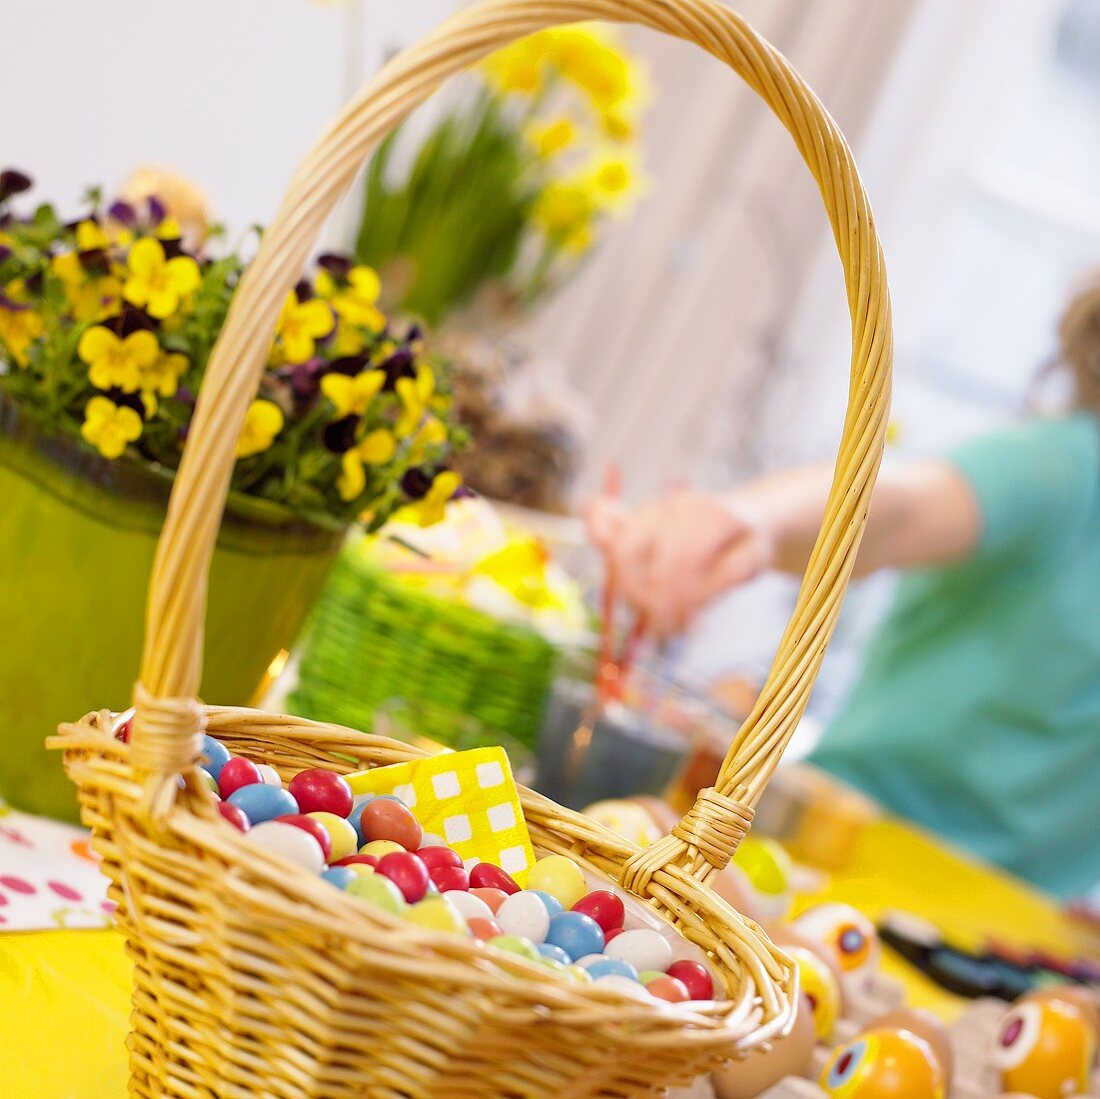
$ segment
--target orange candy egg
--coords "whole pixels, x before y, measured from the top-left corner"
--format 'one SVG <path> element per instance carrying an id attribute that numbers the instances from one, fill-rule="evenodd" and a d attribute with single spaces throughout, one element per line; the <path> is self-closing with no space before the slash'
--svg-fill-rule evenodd
<path id="1" fill-rule="evenodd" d="M 830 1099 L 945 1099 L 945 1078 L 938 1061 L 925 1041 L 908 1031 L 883 1029 L 870 1031 L 837 1048 L 823 1070 L 819 1082 L 822 1089 Z"/>
<path id="2" fill-rule="evenodd" d="M 1089 1019 L 1079 1006 L 1066 1000 L 1047 998 L 1018 1001 L 1003 1019 L 995 1041 L 992 1066 L 1000 1072 L 1001 1086 L 1006 1092 L 1020 1091 L 1040 1099 L 1059 1099 L 1088 1090 L 1089 1074 L 1096 1057 L 1096 1036 Z"/>

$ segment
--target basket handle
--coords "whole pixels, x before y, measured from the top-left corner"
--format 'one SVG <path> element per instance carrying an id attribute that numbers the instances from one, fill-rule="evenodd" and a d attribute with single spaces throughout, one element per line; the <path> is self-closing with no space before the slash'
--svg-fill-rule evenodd
<path id="1" fill-rule="evenodd" d="M 392 60 L 334 121 L 298 168 L 279 211 L 239 286 L 207 371 L 157 549 L 149 594 L 141 679 L 136 686 L 131 756 L 146 785 L 144 812 L 158 819 L 167 813 L 177 792 L 176 774 L 193 770 L 199 755 L 204 716 L 195 696 L 200 684 L 208 573 L 234 462 L 235 444 L 265 366 L 266 354 L 283 300 L 298 280 L 324 224 L 374 146 L 449 76 L 464 71 L 501 46 L 549 26 L 591 19 L 637 23 L 696 43 L 731 67 L 766 102 L 789 132 L 819 186 L 843 268 L 851 317 L 853 345 L 848 409 L 826 513 L 796 605 L 758 702 L 731 745 L 715 789 L 707 790 L 670 836 L 644 851 L 627 866 L 628 883 L 642 892 L 654 872 L 674 862 L 705 881 L 725 865 L 752 818 L 753 807 L 801 716 L 837 618 L 866 518 L 885 436 L 891 372 L 892 328 L 883 258 L 868 202 L 850 151 L 834 121 L 782 55 L 718 0 L 479 0 Z"/>

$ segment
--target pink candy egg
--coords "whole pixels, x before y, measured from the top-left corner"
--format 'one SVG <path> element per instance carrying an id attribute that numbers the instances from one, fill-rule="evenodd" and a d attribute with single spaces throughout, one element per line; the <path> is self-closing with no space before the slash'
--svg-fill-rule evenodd
<path id="1" fill-rule="evenodd" d="M 367 841 L 387 840 L 397 843 L 407 851 L 416 851 L 420 846 L 423 835 L 422 827 L 410 810 L 403 803 L 387 798 L 377 798 L 365 807 L 360 818 L 360 830 Z"/>
<path id="2" fill-rule="evenodd" d="M 247 816 L 238 806 L 227 801 L 222 801 L 217 804 L 218 813 L 241 832 L 248 832 L 251 826 L 250 822 Z"/>
<path id="3" fill-rule="evenodd" d="M 400 891 L 408 903 L 415 903 L 421 900 L 427 893 L 430 881 L 427 869 L 415 855 L 407 851 L 389 853 L 379 861 L 376 872 L 394 883 Z"/>
<path id="4" fill-rule="evenodd" d="M 263 779 L 258 767 L 249 759 L 237 756 L 230 759 L 224 764 L 218 777 L 218 787 L 222 798 L 227 798 L 235 791 L 245 786 L 262 783 Z"/>
<path id="5" fill-rule="evenodd" d="M 494 915 L 499 909 L 502 904 L 509 894 L 502 889 L 492 888 L 482 888 L 474 887 L 471 880 L 471 893 L 483 901 Z"/>
<path id="6" fill-rule="evenodd" d="M 674 1003 L 685 1002 L 692 999 L 686 986 L 678 979 L 666 975 L 653 980 L 645 986 L 647 992 L 659 999 Z"/>
<path id="7" fill-rule="evenodd" d="M 480 917 L 473 917 L 468 919 L 468 926 L 473 936 L 482 941 L 488 941 L 502 935 L 502 931 L 493 919 L 488 919 Z"/>
<path id="8" fill-rule="evenodd" d="M 313 767 L 299 773 L 288 783 L 288 788 L 297 800 L 302 814 L 319 811 L 328 812 L 346 818 L 351 812 L 353 805 L 353 795 L 350 787 L 343 777 L 333 772 Z"/>
<path id="9" fill-rule="evenodd" d="M 483 888 L 491 888 L 500 890 L 509 895 L 519 892 L 519 887 L 509 874 L 499 867 L 489 863 L 481 862 L 474 866 L 469 874 L 471 886 L 478 889 Z"/>
<path id="10" fill-rule="evenodd" d="M 615 893 L 605 890 L 596 890 L 585 895 L 573 906 L 572 911 L 584 914 L 595 920 L 604 932 L 606 942 L 609 931 L 622 929 L 625 918 L 625 909 L 622 899 Z"/>
<path id="11" fill-rule="evenodd" d="M 668 976 L 679 980 L 686 988 L 692 1000 L 711 1000 L 714 996 L 714 987 L 712 978 L 706 967 L 700 963 L 688 960 L 678 960 L 669 965 L 666 972 Z"/>

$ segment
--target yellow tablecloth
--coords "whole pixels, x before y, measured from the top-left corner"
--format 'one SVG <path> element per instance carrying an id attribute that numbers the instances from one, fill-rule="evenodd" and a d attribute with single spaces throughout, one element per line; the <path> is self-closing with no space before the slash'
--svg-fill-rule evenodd
<path id="1" fill-rule="evenodd" d="M 0 1096 L 22 1099 L 122 1099 L 126 1091 L 125 1037 L 129 1004 L 129 966 L 117 932 L 84 930 L 0 934 Z M 874 919 L 891 907 L 924 915 L 962 938 L 995 935 L 1008 942 L 1045 948 L 1059 953 L 1100 957 L 1100 943 L 1094 935 L 1068 922 L 1048 900 L 1014 881 L 944 849 L 919 832 L 887 820 L 869 827 L 847 871 L 837 875 L 819 895 L 799 899 L 800 908 L 821 898 L 851 902 Z M 905 982 L 912 1002 L 951 1018 L 963 1004 L 890 955 L 883 966 Z"/>

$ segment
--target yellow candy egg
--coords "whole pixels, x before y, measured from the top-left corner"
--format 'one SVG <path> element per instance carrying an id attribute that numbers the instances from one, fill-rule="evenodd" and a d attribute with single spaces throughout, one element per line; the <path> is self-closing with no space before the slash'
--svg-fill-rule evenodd
<path id="1" fill-rule="evenodd" d="M 799 970 L 800 989 L 811 1007 L 816 1038 L 820 1041 L 826 1041 L 832 1032 L 840 1012 L 840 987 L 832 970 L 817 954 L 803 947 L 795 947 L 786 950 Z"/>
<path id="2" fill-rule="evenodd" d="M 407 921 L 421 927 L 433 930 L 465 935 L 469 934 L 466 923 L 453 903 L 441 895 L 425 899 L 407 909 L 404 914 Z"/>
<path id="3" fill-rule="evenodd" d="M 359 877 L 366 877 L 375 873 L 374 867 L 367 863 L 352 863 L 344 865 L 350 870 Z"/>
<path id="4" fill-rule="evenodd" d="M 360 854 L 373 855 L 380 859 L 384 856 L 388 854 L 405 850 L 402 846 L 394 841 L 388 840 L 375 840 L 367 843 L 358 849 Z"/>
<path id="5" fill-rule="evenodd" d="M 1018 1001 L 1003 1019 L 995 1041 L 992 1064 L 1000 1072 L 1001 1086 L 1006 1091 L 1019 1091 L 1041 1099 L 1062 1099 L 1066 1096 L 1088 1091 L 1089 1075 L 1096 1056 L 1096 1038 L 1090 1021 L 1077 1005 L 1068 1001 L 1052 999 Z"/>
<path id="6" fill-rule="evenodd" d="M 330 836 L 332 848 L 329 862 L 334 862 L 356 853 L 358 837 L 354 827 L 345 819 L 333 813 L 322 811 L 309 812 L 308 816 L 322 825 Z"/>
<path id="7" fill-rule="evenodd" d="M 539 859 L 529 873 L 525 888 L 529 890 L 538 890 L 549 894 L 559 901 L 567 912 L 587 893 L 586 881 L 580 869 L 572 859 L 562 855 L 550 855 Z"/>
<path id="8" fill-rule="evenodd" d="M 821 1089 L 832 1099 L 945 1099 L 945 1078 L 938 1061 L 927 1042 L 908 1031 L 883 1029 L 869 1031 L 836 1049 L 823 1070 L 819 1082 Z"/>

